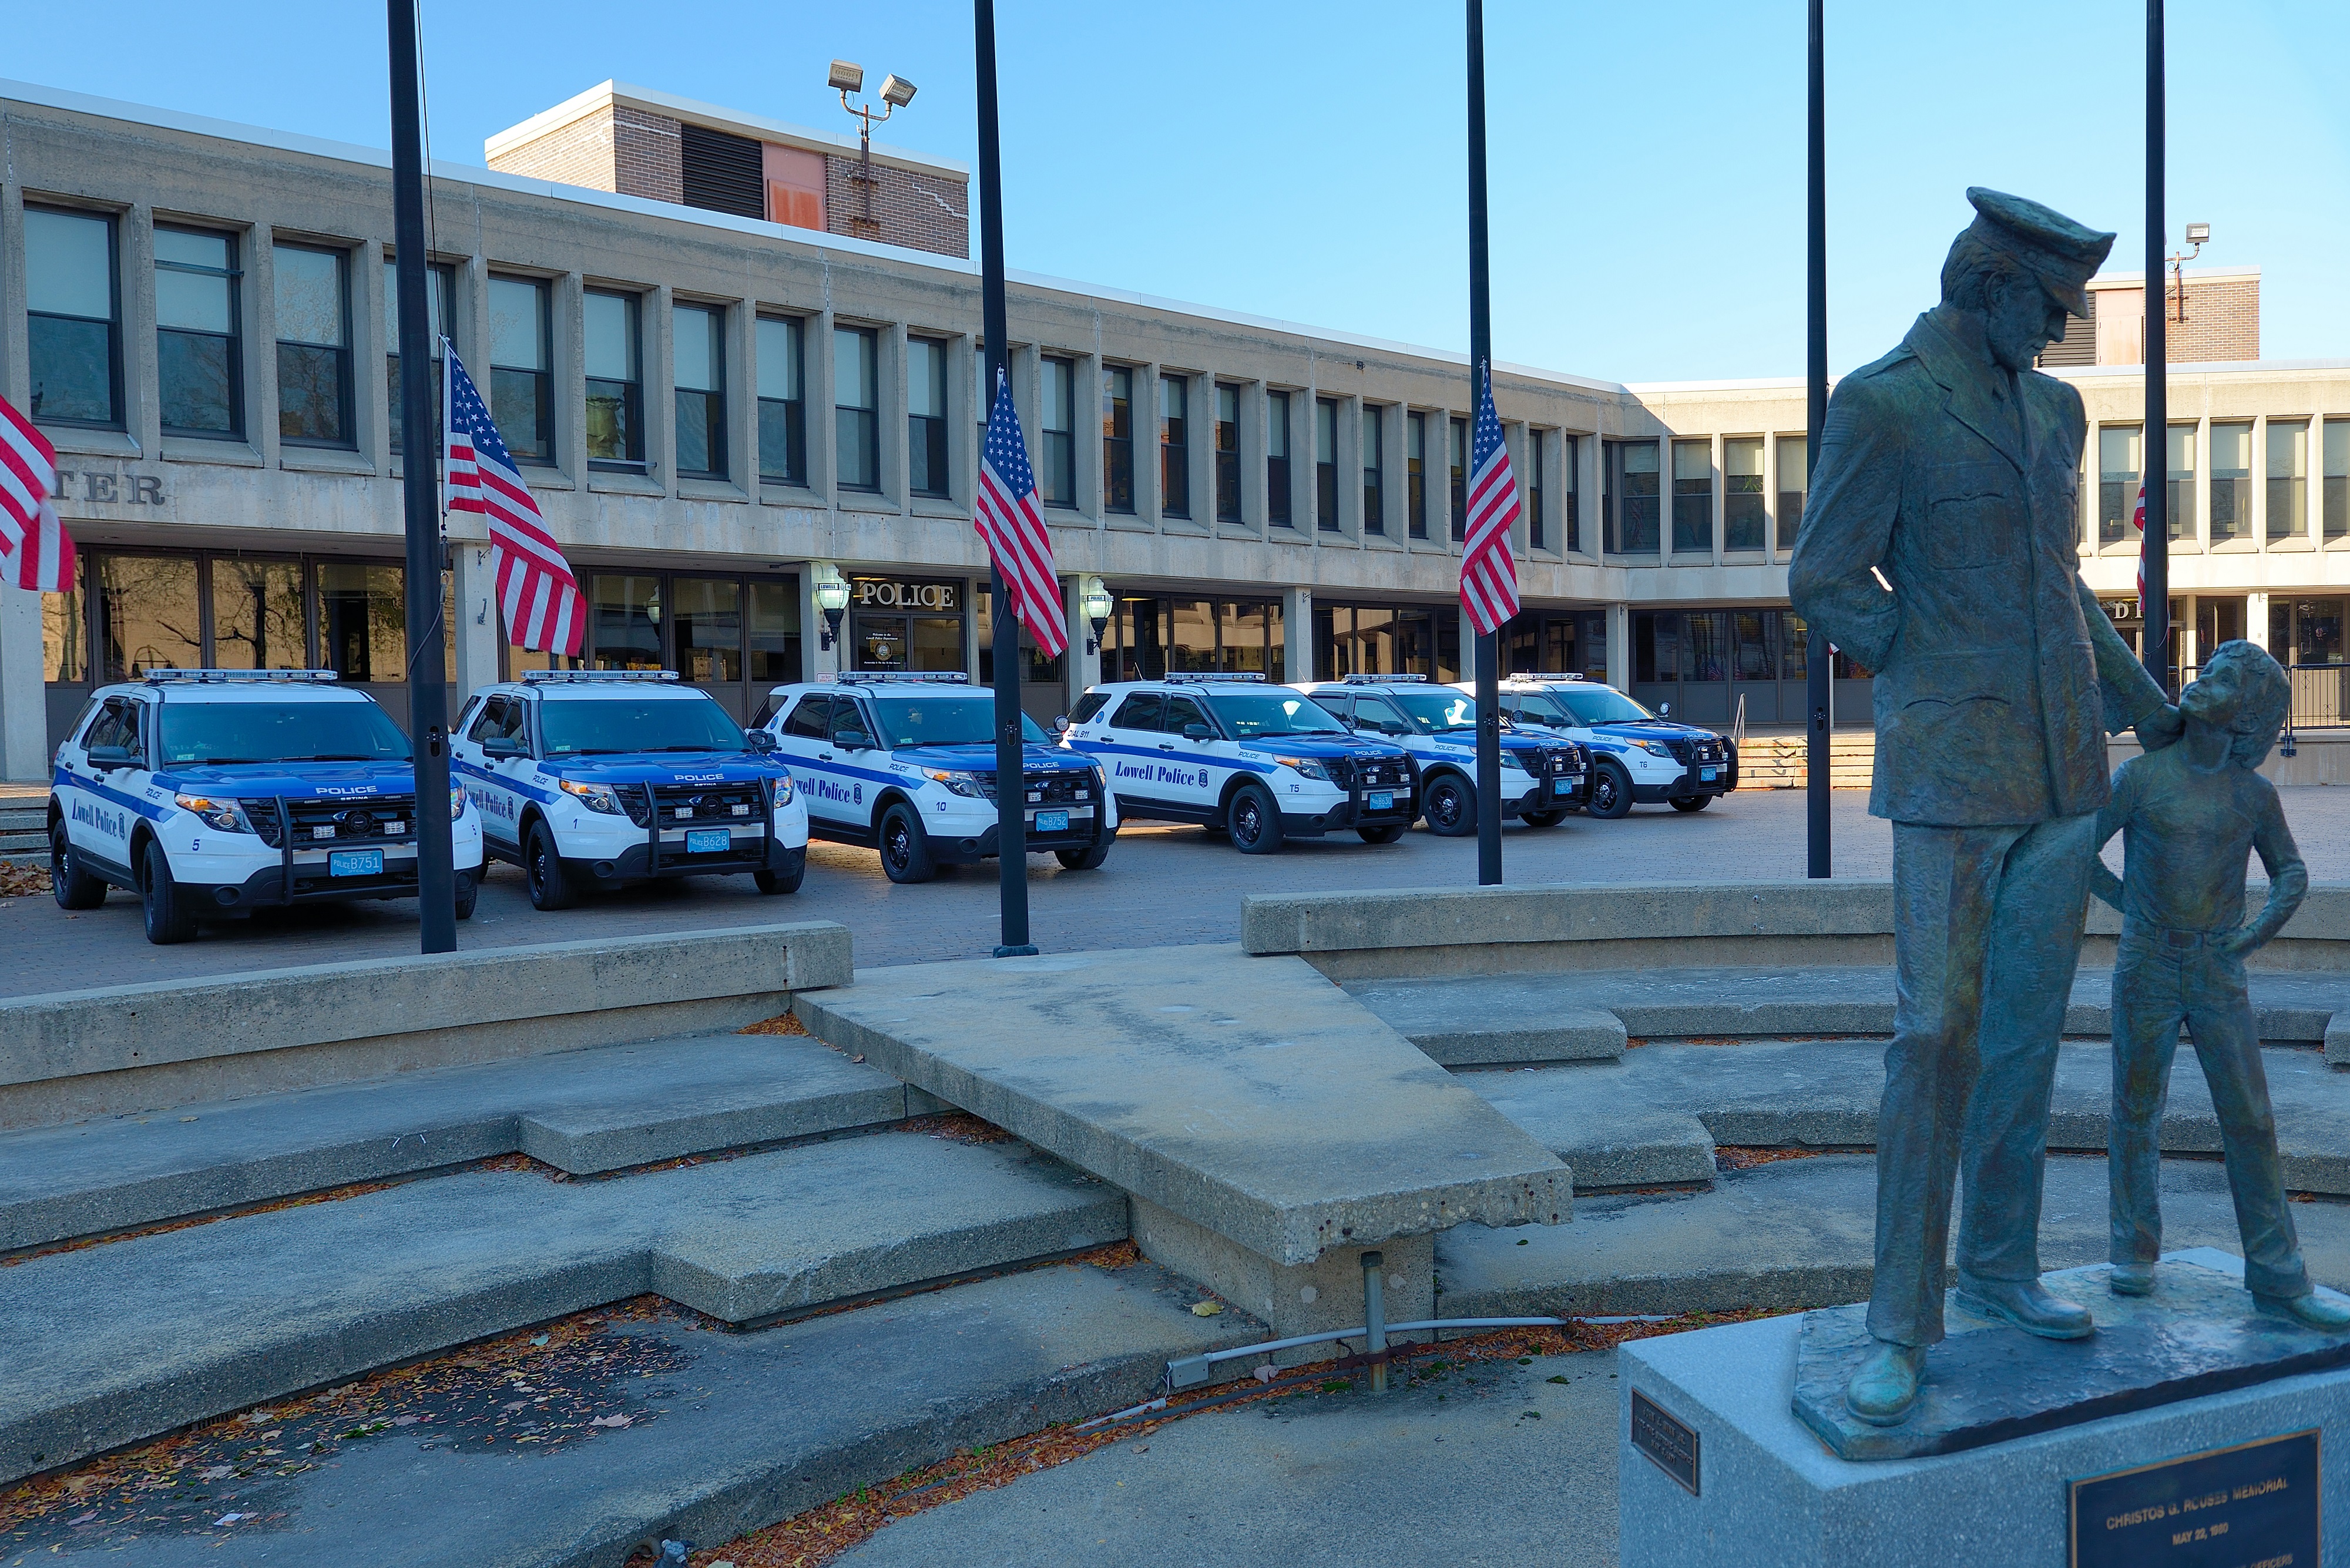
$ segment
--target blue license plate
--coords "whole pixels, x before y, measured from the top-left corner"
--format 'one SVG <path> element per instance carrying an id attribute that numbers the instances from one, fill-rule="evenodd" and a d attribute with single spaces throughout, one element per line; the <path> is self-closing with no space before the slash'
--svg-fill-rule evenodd
<path id="1" fill-rule="evenodd" d="M 1060 833 L 1066 832 L 1069 827 L 1069 814 L 1066 811 L 1039 811 L 1034 819 L 1035 831 L 1042 834 Z"/>
<path id="2" fill-rule="evenodd" d="M 1393 792 L 1386 791 L 1369 793 L 1367 798 L 1367 807 L 1371 810 L 1381 811 L 1392 809 L 1394 803 Z"/>
<path id="3" fill-rule="evenodd" d="M 380 876 L 383 871 L 383 853 L 380 849 L 330 851 L 328 857 L 329 875 L 334 877 L 369 876 Z"/>
<path id="4" fill-rule="evenodd" d="M 732 832 L 725 829 L 711 830 L 691 830 L 686 834 L 685 844 L 688 854 L 728 852 L 732 846 Z"/>
<path id="5" fill-rule="evenodd" d="M 1700 767 L 1699 774 L 1700 782 L 1713 782 L 1718 778 L 1720 770 L 1715 767 Z"/>

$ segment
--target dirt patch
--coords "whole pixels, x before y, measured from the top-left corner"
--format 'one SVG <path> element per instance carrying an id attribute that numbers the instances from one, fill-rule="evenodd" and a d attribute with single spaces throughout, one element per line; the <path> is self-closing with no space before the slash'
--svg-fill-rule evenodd
<path id="1" fill-rule="evenodd" d="M 745 1025 L 737 1031 L 738 1034 L 754 1035 L 806 1035 L 810 1033 L 793 1014 L 786 1013 Z"/>
<path id="2" fill-rule="evenodd" d="M 1742 1171 L 1777 1162 L 1814 1158 L 1829 1154 L 1871 1151 L 1804 1147 L 1777 1147 L 1716 1146 L 1715 1162 L 1718 1172 Z"/>

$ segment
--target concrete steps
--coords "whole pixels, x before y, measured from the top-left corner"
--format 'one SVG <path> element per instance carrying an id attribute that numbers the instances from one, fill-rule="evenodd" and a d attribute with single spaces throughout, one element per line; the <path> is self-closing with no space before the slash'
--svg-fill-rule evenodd
<path id="1" fill-rule="evenodd" d="M 0 795 L 0 864 L 46 865 L 48 854 L 46 819 L 47 799 L 29 802 Z"/>
<path id="2" fill-rule="evenodd" d="M 1044 1260 L 1124 1240 L 1128 1229 L 1126 1196 L 1010 1140 L 980 1146 L 906 1131 L 804 1146 L 608 1180 L 559 1183 L 530 1169 L 473 1169 L 315 1203 L 27 1258 L 0 1272 L 0 1320 L 11 1324 L 11 1355 L 0 1360 L 0 1480 L 5 1480 L 386 1365 L 650 1292 L 728 1324 L 752 1324 L 928 1283 Z"/>
<path id="3" fill-rule="evenodd" d="M 1808 780 L 1807 736 L 1798 734 L 1749 735 L 1739 750 L 1739 784 L 1741 788 L 1801 789 Z M 1871 729 L 1842 729 L 1831 732 L 1831 788 L 1867 789 L 1872 781 L 1876 733 Z"/>

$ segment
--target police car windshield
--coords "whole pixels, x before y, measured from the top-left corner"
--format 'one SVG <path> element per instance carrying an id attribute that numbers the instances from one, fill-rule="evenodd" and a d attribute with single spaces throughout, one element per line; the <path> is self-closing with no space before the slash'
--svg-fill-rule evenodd
<path id="1" fill-rule="evenodd" d="M 406 761 L 412 755 L 409 741 L 385 712 L 371 701 L 297 702 L 253 701 L 176 702 L 168 700 L 161 706 L 159 733 L 164 766 L 301 761 Z"/>
<path id="2" fill-rule="evenodd" d="M 1644 706 L 1611 688 L 1598 685 L 1576 685 L 1565 688 L 1553 688 L 1547 694 L 1565 707 L 1576 722 L 1585 726 L 1649 722 L 1654 716 Z"/>
<path id="3" fill-rule="evenodd" d="M 1403 710 L 1423 732 L 1431 733 L 1475 727 L 1475 707 L 1473 700 L 1462 694 L 1425 691 L 1392 692 L 1388 700 Z"/>
<path id="4" fill-rule="evenodd" d="M 994 740 L 993 696 L 967 692 L 951 695 L 926 695 L 917 698 L 878 697 L 871 701 L 877 724 L 882 729 L 880 742 L 889 749 L 915 746 L 989 744 Z M 1048 739 L 1034 720 L 1023 714 L 1023 737 L 1029 743 L 1049 744 Z"/>
<path id="5" fill-rule="evenodd" d="M 1346 732 L 1343 727 L 1316 704 L 1299 693 L 1281 694 L 1269 691 L 1208 695 L 1205 700 L 1232 740 L 1243 741 L 1302 733 Z"/>
<path id="6" fill-rule="evenodd" d="M 743 732 L 712 698 L 598 698 L 566 700 L 549 697 L 539 703 L 542 734 L 547 756 L 672 752 L 740 752 L 745 748 Z"/>

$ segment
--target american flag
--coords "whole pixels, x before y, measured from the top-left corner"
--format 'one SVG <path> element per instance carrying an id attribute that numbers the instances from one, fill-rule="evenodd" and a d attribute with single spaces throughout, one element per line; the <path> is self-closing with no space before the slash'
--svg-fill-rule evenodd
<path id="1" fill-rule="evenodd" d="M 974 523 L 1005 586 L 1014 610 L 1040 650 L 1049 657 L 1058 657 L 1069 641 L 1055 568 L 1052 541 L 1040 511 L 1038 494 L 1007 380 L 1000 371 L 987 430 Z"/>
<path id="2" fill-rule="evenodd" d="M 69 592 L 75 584 L 76 551 L 51 500 L 57 483 L 55 448 L 22 413 L 0 398 L 0 570 L 23 589 L 47 592 Z"/>
<path id="3" fill-rule="evenodd" d="M 2133 524 L 2139 534 L 2139 547 L 2137 577 L 2137 589 L 2140 619 L 2142 624 L 2146 612 L 2146 487 L 2142 479 L 2137 490 Z"/>
<path id="4" fill-rule="evenodd" d="M 450 512 L 478 512 L 487 518 L 502 613 L 511 642 L 527 649 L 577 656 L 583 647 L 584 603 L 575 577 L 547 530 L 533 496 L 519 474 L 483 400 L 445 337 L 444 473 Z"/>
<path id="5" fill-rule="evenodd" d="M 1464 546 L 1461 570 L 1461 598 L 1477 634 L 1489 635 L 1519 613 L 1521 603 L 1510 545 L 1512 528 L 1522 513 L 1516 485 L 1492 394 L 1489 362 L 1479 366 Z"/>

